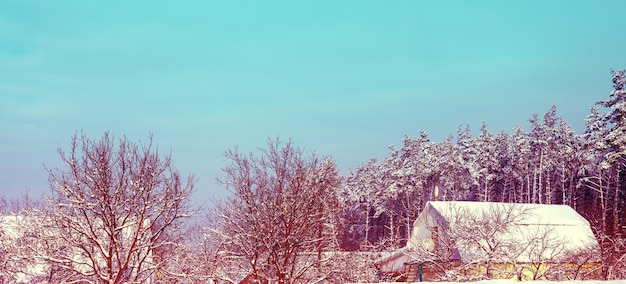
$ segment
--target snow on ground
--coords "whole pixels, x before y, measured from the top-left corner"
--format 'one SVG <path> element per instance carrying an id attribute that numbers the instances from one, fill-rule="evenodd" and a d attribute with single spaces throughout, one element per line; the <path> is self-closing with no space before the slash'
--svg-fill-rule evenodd
<path id="1" fill-rule="evenodd" d="M 608 281 L 596 280 L 588 280 L 558 281 L 552 281 L 538 280 L 536 281 L 523 281 L 522 283 L 532 282 L 532 284 L 626 284 L 626 280 L 612 280 Z M 469 282 L 411 282 L 414 284 L 424 283 L 437 284 L 469 284 L 508 284 L 521 283 L 513 280 L 483 280 L 485 281 Z M 383 282 L 377 284 L 392 284 L 397 282 Z M 365 283 L 351 283 L 354 284 L 367 284 Z"/>

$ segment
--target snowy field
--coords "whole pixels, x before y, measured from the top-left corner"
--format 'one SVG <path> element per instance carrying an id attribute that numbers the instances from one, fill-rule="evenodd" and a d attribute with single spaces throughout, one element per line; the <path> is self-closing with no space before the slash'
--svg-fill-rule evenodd
<path id="1" fill-rule="evenodd" d="M 613 280 L 609 281 L 593 280 L 589 280 L 583 281 L 579 280 L 571 281 L 549 281 L 539 280 L 537 281 L 523 281 L 524 283 L 531 282 L 534 284 L 626 284 L 626 280 Z M 411 282 L 415 284 L 420 283 L 445 284 L 475 283 L 478 284 L 506 284 L 521 283 L 513 280 L 483 280 L 485 281 L 471 282 Z M 396 282 L 382 282 L 387 284 L 398 283 Z M 364 283 L 357 283 L 360 284 L 366 284 Z M 352 284 L 357 284 L 356 282 Z"/>

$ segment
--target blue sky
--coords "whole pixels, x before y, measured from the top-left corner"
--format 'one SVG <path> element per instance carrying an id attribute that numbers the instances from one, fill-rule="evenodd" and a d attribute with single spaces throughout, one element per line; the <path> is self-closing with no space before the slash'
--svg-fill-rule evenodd
<path id="1" fill-rule="evenodd" d="M 623 12 L 626 7 L 625 1 L 112 1 L 0 1 L 0 154 L 0 192 L 10 198 L 27 188 L 35 195 L 48 189 L 45 167 L 61 167 L 56 147 L 68 148 L 71 136 L 82 129 L 91 138 L 99 138 L 105 130 L 135 141 L 144 140 L 151 131 L 161 151 L 171 150 L 176 167 L 184 174 L 195 173 L 198 179 L 196 196 L 201 200 L 224 195 L 223 187 L 214 183 L 224 165 L 223 151 L 236 146 L 246 152 L 265 146 L 266 137 L 294 138 L 294 144 L 322 155 L 331 155 L 344 173 L 371 158 L 386 156 L 390 144 L 400 145 L 404 135 L 415 136 L 422 129 L 436 142 L 467 123 L 476 131 L 484 120 L 492 132 L 509 131 L 517 124 L 527 129 L 526 120 L 534 113 L 544 114 L 552 104 L 579 133 L 584 130 L 583 120 L 596 100 L 606 99 L 611 89 L 609 69 L 626 68 Z"/>

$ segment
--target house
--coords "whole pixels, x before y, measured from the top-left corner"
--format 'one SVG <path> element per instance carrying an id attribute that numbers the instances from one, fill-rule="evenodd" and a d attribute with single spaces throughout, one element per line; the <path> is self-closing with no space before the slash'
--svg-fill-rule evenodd
<path id="1" fill-rule="evenodd" d="M 547 205 L 457 201 L 432 201 L 427 203 L 424 209 L 413 225 L 411 235 L 405 247 L 379 259 L 377 264 L 382 273 L 389 275 L 396 275 L 399 280 L 415 281 L 421 279 L 425 281 L 442 280 L 512 279 L 523 280 L 545 279 L 550 280 L 596 278 L 601 277 L 599 246 L 588 221 L 567 205 Z"/>
<path id="2" fill-rule="evenodd" d="M 150 226 L 150 220 L 146 219 L 141 222 L 129 218 L 124 227 L 119 227 L 120 237 L 114 240 L 106 237 L 106 231 L 102 229 L 103 221 L 96 219 L 89 224 L 96 234 L 90 238 L 84 234 L 77 233 L 67 230 L 55 224 L 54 220 L 40 215 L 0 215 L 0 283 L 51 283 L 64 282 L 77 277 L 97 277 L 95 270 L 106 266 L 107 260 L 104 256 L 115 247 L 126 254 L 117 254 L 129 258 L 128 263 L 130 267 L 123 272 L 130 277 L 147 275 L 141 279 L 141 283 L 152 283 L 154 268 L 152 254 L 152 248 L 144 244 L 151 238 Z M 139 223 L 145 230 L 137 232 L 136 228 Z M 85 224 L 73 223 L 77 226 L 85 226 Z M 136 249 L 129 249 L 133 244 Z"/>

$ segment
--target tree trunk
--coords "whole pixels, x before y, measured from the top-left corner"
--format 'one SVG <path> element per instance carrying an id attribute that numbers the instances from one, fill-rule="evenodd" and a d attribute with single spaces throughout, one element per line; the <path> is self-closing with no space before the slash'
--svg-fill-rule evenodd
<path id="1" fill-rule="evenodd" d="M 599 186 L 598 190 L 600 195 L 600 203 L 602 214 L 601 224 L 602 232 L 605 233 L 607 232 L 606 217 L 607 212 L 606 211 L 606 207 L 605 203 L 606 203 L 605 199 L 603 186 L 602 181 L 602 176 L 601 169 L 598 170 L 599 183 L 598 181 Z"/>
<path id="2" fill-rule="evenodd" d="M 619 219 L 619 212 L 622 211 L 619 205 L 620 201 L 620 192 L 621 188 L 620 179 L 621 171 L 621 167 L 618 163 L 616 166 L 616 174 L 615 191 L 613 205 L 613 234 L 618 235 L 619 235 L 621 231 Z"/>
<path id="3" fill-rule="evenodd" d="M 539 176 L 537 188 L 537 195 L 538 203 L 541 204 L 542 204 L 542 198 L 541 200 L 542 195 L 542 191 L 543 183 L 542 185 L 543 179 L 542 181 L 543 163 L 543 148 L 540 152 L 539 174 Z"/>
<path id="4" fill-rule="evenodd" d="M 370 228 L 369 223 L 370 219 L 369 215 L 370 211 L 370 207 L 369 202 L 367 202 L 366 209 L 365 228 L 365 244 L 366 246 L 369 245 L 369 232 Z"/>
<path id="5" fill-rule="evenodd" d="M 535 168 L 533 171 L 532 194 L 532 199 L 528 202 L 531 203 L 536 204 L 537 202 L 537 172 Z"/>

